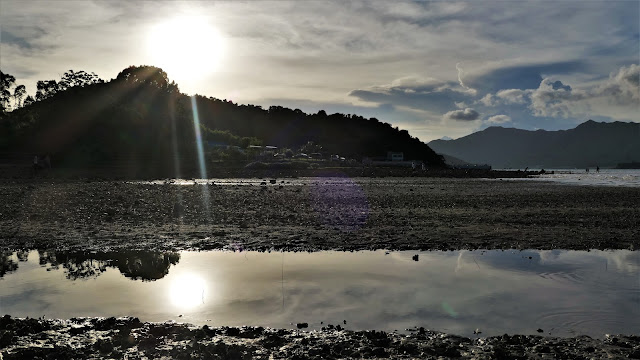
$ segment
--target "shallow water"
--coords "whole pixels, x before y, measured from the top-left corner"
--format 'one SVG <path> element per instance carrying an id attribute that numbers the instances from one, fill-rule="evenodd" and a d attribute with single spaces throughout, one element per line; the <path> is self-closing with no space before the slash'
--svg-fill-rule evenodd
<path id="1" fill-rule="evenodd" d="M 336 173 L 335 176 L 317 177 L 283 178 L 275 178 L 271 177 L 263 178 L 222 178 L 200 179 L 170 179 L 143 181 L 137 181 L 132 183 L 147 185 L 162 185 L 166 184 L 186 186 L 201 185 L 226 186 L 261 186 L 265 185 L 272 186 L 293 186 L 326 185 L 339 185 L 350 184 L 354 182 L 353 180 L 340 173 Z"/>
<path id="2" fill-rule="evenodd" d="M 602 169 L 598 172 L 592 168 L 588 173 L 583 169 L 547 169 L 547 173 L 543 175 L 534 175 L 527 178 L 503 178 L 497 180 L 520 181 L 548 181 L 571 185 L 608 186 L 640 187 L 640 169 Z M 307 178 L 288 178 L 284 179 L 272 178 L 257 179 L 253 178 L 205 179 L 172 179 L 134 182 L 140 184 L 170 184 L 187 186 L 200 185 L 233 186 L 294 186 L 317 185 L 343 185 L 355 182 L 337 172 L 335 177 Z M 402 178 L 385 179 L 381 178 L 375 178 L 376 185 L 393 185 L 403 181 Z M 532 171 L 538 171 L 542 169 L 528 169 Z M 485 179 L 491 181 L 496 181 L 496 179 Z"/>
<path id="3" fill-rule="evenodd" d="M 539 328 L 554 336 L 571 336 L 581 333 L 600 338 L 606 333 L 638 333 L 640 329 L 640 252 L 626 251 L 529 251 L 383 252 L 318 252 L 314 253 L 198 252 L 163 253 L 153 252 L 95 253 L 71 253 L 36 251 L 0 254 L 0 314 L 24 317 L 70 318 L 76 316 L 136 316 L 145 321 L 173 321 L 214 326 L 254 325 L 289 328 L 300 322 L 309 322 L 309 329 L 317 329 L 328 324 L 340 325 L 348 329 L 404 330 L 415 326 L 468 336 L 478 329 L 486 336 L 508 333 L 537 334 Z"/>
<path id="4" fill-rule="evenodd" d="M 608 186 L 640 187 L 640 169 L 602 169 L 597 173 L 595 169 L 591 169 L 587 173 L 585 169 L 561 169 L 559 170 L 547 170 L 549 173 L 522 179 L 504 179 L 502 180 L 549 181 L 572 185 Z M 534 172 L 540 169 L 535 169 Z"/>

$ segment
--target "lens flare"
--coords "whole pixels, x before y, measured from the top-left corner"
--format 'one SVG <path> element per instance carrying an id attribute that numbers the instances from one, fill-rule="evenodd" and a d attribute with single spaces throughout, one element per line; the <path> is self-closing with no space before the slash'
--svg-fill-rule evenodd
<path id="1" fill-rule="evenodd" d="M 193 116 L 193 120 L 195 136 L 197 152 L 198 156 L 199 164 L 200 176 L 202 179 L 206 179 L 206 169 L 205 164 L 203 147 L 201 134 L 201 130 L 198 112 L 195 96 L 191 96 L 191 101 Z"/>
<path id="2" fill-rule="evenodd" d="M 194 95 L 191 98 L 191 102 L 193 117 L 194 130 L 196 143 L 196 147 L 198 156 L 198 163 L 200 174 L 200 179 L 207 179 L 207 174 L 205 162 L 202 138 L 201 133 L 201 129 L 198 112 L 196 99 Z M 206 183 L 202 185 L 202 196 L 203 206 L 206 212 L 208 218 L 209 206 L 209 188 Z"/>
<path id="3" fill-rule="evenodd" d="M 342 173 L 335 172 L 315 179 L 311 182 L 310 191 L 311 201 L 315 212 L 321 222 L 327 226 L 337 229 L 343 232 L 352 232 L 357 230 L 366 224 L 369 214 L 369 204 L 366 193 L 357 183 Z"/>
<path id="4" fill-rule="evenodd" d="M 452 317 L 456 318 L 458 315 L 458 314 L 453 308 L 453 307 L 446 302 L 442 302 L 442 307 L 444 311 Z"/>

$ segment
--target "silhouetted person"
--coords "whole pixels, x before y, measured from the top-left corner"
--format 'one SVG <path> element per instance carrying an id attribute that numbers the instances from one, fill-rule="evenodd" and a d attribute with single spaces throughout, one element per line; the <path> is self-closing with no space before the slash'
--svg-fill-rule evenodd
<path id="1" fill-rule="evenodd" d="M 586 168 L 586 173 L 590 172 L 589 171 L 589 168 Z"/>
<path id="2" fill-rule="evenodd" d="M 38 172 L 40 170 L 41 166 L 39 163 L 39 160 L 37 155 L 35 155 L 33 159 L 32 170 L 33 168 L 33 175 L 35 176 Z"/>
<path id="3" fill-rule="evenodd" d="M 596 167 L 596 172 L 599 173 L 599 166 Z"/>

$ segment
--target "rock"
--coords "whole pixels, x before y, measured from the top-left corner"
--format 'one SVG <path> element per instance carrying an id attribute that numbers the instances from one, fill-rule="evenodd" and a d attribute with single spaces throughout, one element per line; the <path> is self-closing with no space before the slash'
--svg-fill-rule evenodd
<path id="1" fill-rule="evenodd" d="M 304 322 L 306 323 L 297 323 L 296 326 L 298 329 L 307 328 L 308 328 L 308 323 Z"/>
<path id="2" fill-rule="evenodd" d="M 240 333 L 240 329 L 236 328 L 227 328 L 226 331 L 226 335 L 231 336 L 238 336 Z"/>
<path id="3" fill-rule="evenodd" d="M 415 255 L 413 255 L 412 260 L 415 261 L 419 261 L 419 255 L 417 254 Z"/>
<path id="4" fill-rule="evenodd" d="M 373 349 L 372 348 L 371 355 L 372 355 L 376 357 L 385 358 L 383 357 L 388 357 L 388 355 L 386 351 L 383 347 L 377 347 Z"/>
<path id="5" fill-rule="evenodd" d="M 0 348 L 2 348 L 6 347 L 12 343 L 14 338 L 14 337 L 11 331 L 6 331 L 2 330 L 1 332 L 0 330 Z"/>
<path id="6" fill-rule="evenodd" d="M 628 358 L 635 359 L 640 359 L 640 348 L 636 349 L 635 349 L 628 354 Z"/>

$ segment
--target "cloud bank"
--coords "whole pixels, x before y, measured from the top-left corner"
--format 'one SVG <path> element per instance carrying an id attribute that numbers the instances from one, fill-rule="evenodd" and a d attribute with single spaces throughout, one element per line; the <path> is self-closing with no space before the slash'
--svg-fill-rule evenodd
<path id="1" fill-rule="evenodd" d="M 157 24 L 185 14 L 201 14 L 224 36 L 228 45 L 218 71 L 189 82 L 178 81 L 182 91 L 266 106 L 274 98 L 290 104 L 312 102 L 314 107 L 332 107 L 346 113 L 358 113 L 370 109 L 369 114 L 407 129 L 413 135 L 426 141 L 446 136 L 461 136 L 491 125 L 507 123 L 525 129 L 542 128 L 552 130 L 570 128 L 588 119 L 638 121 L 638 86 L 639 2 L 605 1 L 542 3 L 536 1 L 500 2 L 429 2 L 399 1 L 391 3 L 376 1 L 322 2 L 270 1 L 241 2 L 163 1 L 128 2 L 119 0 L 88 2 L 57 0 L 54 7 L 50 1 L 0 1 L 0 56 L 2 71 L 14 75 L 33 95 L 36 81 L 56 78 L 69 69 L 94 72 L 108 80 L 129 65 L 153 64 L 153 59 L 145 50 L 148 32 Z"/>

